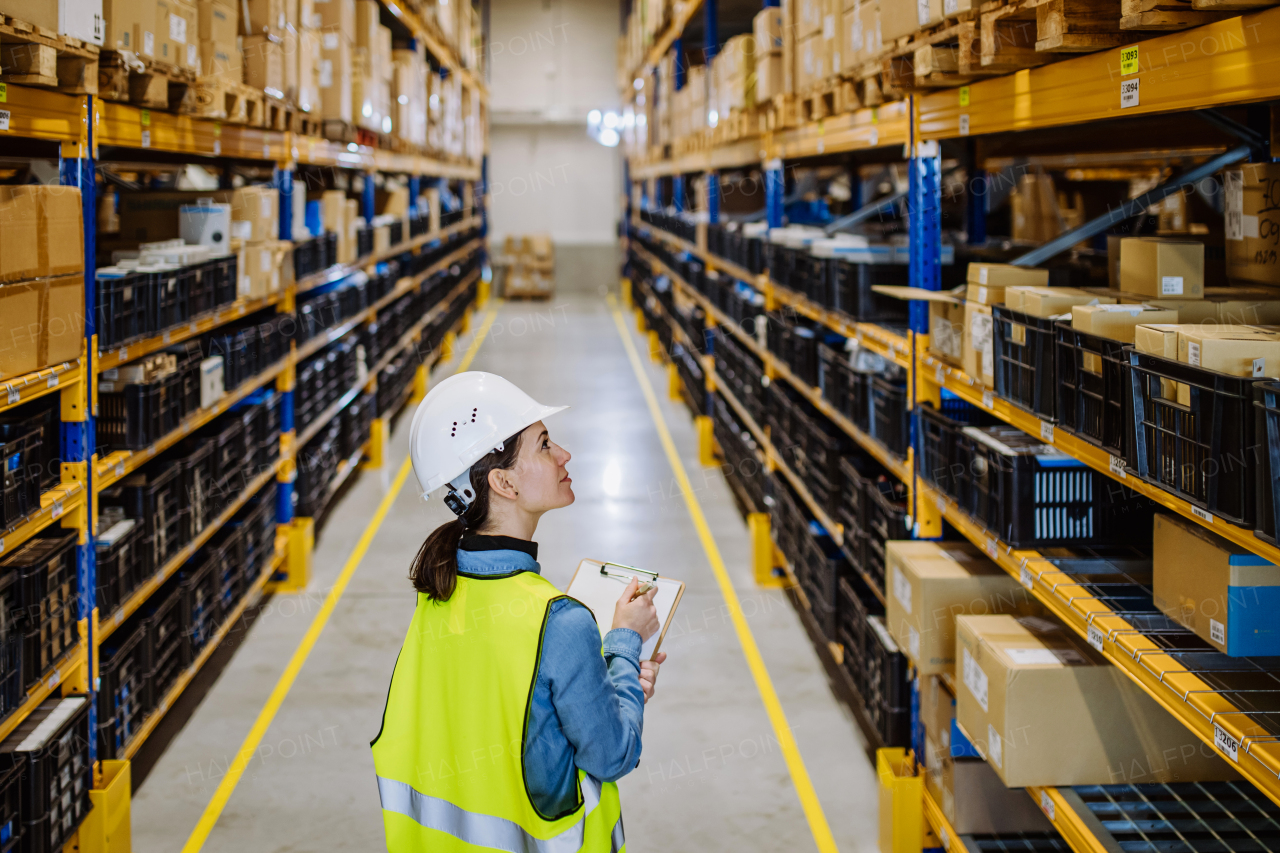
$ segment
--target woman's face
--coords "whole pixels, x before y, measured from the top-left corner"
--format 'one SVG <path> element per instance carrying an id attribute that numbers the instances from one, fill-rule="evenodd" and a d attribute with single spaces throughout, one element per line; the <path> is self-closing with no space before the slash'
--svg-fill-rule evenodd
<path id="1" fill-rule="evenodd" d="M 570 505 L 576 500 L 566 466 L 571 457 L 570 453 L 550 440 L 546 426 L 540 421 L 528 427 L 522 434 L 517 460 L 512 472 L 512 480 L 518 494 L 517 502 L 525 511 L 539 513 Z"/>

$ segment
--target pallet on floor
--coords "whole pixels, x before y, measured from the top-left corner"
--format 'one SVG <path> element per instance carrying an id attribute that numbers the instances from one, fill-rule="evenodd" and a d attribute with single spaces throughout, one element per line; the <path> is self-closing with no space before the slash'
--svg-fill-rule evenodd
<path id="1" fill-rule="evenodd" d="M 200 77 L 189 90 L 189 94 L 182 104 L 179 112 L 204 118 L 219 120 L 227 123 L 261 128 L 265 121 L 265 96 L 262 91 L 242 83 L 213 76 Z"/>
<path id="2" fill-rule="evenodd" d="M 104 51 L 100 55 L 98 71 L 99 95 L 106 100 L 122 102 L 149 109 L 177 111 L 188 96 L 189 89 L 196 84 L 197 78 L 194 72 L 125 51 Z"/>
<path id="3" fill-rule="evenodd" d="M 70 36 L 61 35 L 7 15 L 0 16 L 0 81 L 56 89 L 67 94 L 98 94 L 98 65 L 100 54 L 99 47 Z"/>

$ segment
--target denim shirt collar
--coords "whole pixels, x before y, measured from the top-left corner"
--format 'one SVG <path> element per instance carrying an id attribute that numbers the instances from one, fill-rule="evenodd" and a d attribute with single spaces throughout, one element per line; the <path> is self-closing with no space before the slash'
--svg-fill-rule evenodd
<path id="1" fill-rule="evenodd" d="M 540 565 L 532 556 L 521 551 L 504 549 L 500 550 L 466 551 L 459 549 L 457 553 L 458 572 L 469 575 L 495 576 L 508 575 L 526 571 L 540 574 Z"/>

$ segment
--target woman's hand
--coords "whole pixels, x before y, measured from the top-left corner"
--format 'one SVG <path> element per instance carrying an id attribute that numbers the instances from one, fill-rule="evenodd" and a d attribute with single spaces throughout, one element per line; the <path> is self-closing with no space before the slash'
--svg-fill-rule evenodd
<path id="1" fill-rule="evenodd" d="M 660 624 L 653 601 L 657 591 L 656 586 L 633 600 L 641 582 L 634 578 L 628 585 L 616 605 L 612 628 L 625 628 L 635 631 L 645 641 L 658 631 Z"/>
<path id="2" fill-rule="evenodd" d="M 651 661 L 641 661 L 639 679 L 646 705 L 654 693 L 660 665 L 666 660 L 667 654 L 663 652 L 657 652 Z"/>

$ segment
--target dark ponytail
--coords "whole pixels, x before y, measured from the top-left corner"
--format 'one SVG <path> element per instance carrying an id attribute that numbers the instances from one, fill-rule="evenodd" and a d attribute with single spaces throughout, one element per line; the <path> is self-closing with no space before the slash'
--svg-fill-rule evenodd
<path id="1" fill-rule="evenodd" d="M 489 471 L 514 468 L 518 455 L 522 431 L 503 441 L 503 450 L 490 452 L 471 466 L 470 479 L 476 498 L 462 518 L 457 518 L 435 529 L 421 546 L 411 565 L 410 578 L 416 590 L 436 601 L 448 601 L 455 589 L 457 578 L 457 549 L 466 531 L 479 532 L 488 522 L 490 490 L 488 479 Z"/>

